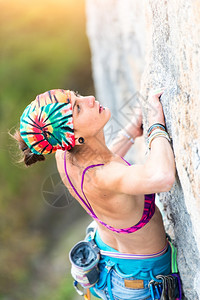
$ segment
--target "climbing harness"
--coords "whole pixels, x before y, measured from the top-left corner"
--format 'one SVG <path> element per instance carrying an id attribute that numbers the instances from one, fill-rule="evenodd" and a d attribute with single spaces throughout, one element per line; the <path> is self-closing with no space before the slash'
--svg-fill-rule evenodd
<path id="1" fill-rule="evenodd" d="M 123 254 L 118 252 L 104 251 L 97 246 L 94 240 L 96 228 L 89 226 L 86 232 L 87 234 L 85 240 L 77 243 L 71 250 L 69 256 L 72 265 L 71 269 L 71 273 L 74 279 L 74 287 L 80 296 L 84 296 L 84 300 L 90 300 L 90 290 L 93 294 L 94 285 L 96 289 L 101 290 L 107 287 L 108 293 L 111 300 L 115 300 L 112 294 L 111 276 L 111 272 L 114 268 L 117 273 L 124 279 L 124 282 L 130 282 L 126 278 L 134 277 L 137 278 L 141 278 L 137 283 L 143 285 L 144 280 L 149 280 L 148 286 L 153 300 L 182 300 L 181 283 L 176 260 L 177 250 L 169 240 L 168 244 L 171 248 L 171 275 L 160 275 L 154 276 L 151 267 L 149 270 L 143 279 L 142 279 L 140 272 L 137 267 L 136 269 L 132 268 L 132 274 L 126 274 L 121 271 L 118 265 L 119 260 L 127 261 L 126 265 L 130 264 L 132 258 L 137 260 L 137 255 L 127 254 Z M 162 251 L 158 253 L 158 257 L 162 255 L 166 252 L 167 246 Z M 147 259 L 153 257 L 147 255 Z M 135 285 L 136 281 L 133 280 Z"/>

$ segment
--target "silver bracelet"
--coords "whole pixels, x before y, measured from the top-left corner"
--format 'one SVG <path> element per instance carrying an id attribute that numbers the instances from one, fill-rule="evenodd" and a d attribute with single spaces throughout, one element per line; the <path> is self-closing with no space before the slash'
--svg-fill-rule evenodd
<path id="1" fill-rule="evenodd" d="M 127 132 L 123 130 L 122 129 L 119 133 L 125 137 L 126 137 L 133 145 L 135 141 L 134 140 L 128 133 L 127 135 Z"/>

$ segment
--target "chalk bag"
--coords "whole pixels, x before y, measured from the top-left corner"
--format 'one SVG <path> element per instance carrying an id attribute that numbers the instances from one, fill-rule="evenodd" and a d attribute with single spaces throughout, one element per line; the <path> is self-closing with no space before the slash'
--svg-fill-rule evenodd
<path id="1" fill-rule="evenodd" d="M 69 254 L 69 258 L 72 266 L 71 267 L 71 272 L 72 276 L 81 286 L 85 288 L 89 288 L 95 285 L 99 278 L 99 274 L 98 263 L 100 259 L 100 251 L 96 244 L 95 244 L 93 240 L 89 241 L 81 241 L 76 244 L 71 250 Z"/>

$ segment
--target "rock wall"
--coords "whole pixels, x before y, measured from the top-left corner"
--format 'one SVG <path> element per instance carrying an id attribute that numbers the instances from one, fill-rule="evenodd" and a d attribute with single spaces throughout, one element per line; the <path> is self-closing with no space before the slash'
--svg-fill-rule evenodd
<path id="1" fill-rule="evenodd" d="M 130 109 L 139 102 L 143 106 L 144 118 L 148 107 L 147 93 L 149 89 L 156 88 L 162 86 L 167 87 L 162 100 L 168 130 L 171 136 L 176 161 L 177 173 L 177 179 L 172 191 L 160 195 L 166 228 L 175 240 L 178 250 L 178 264 L 182 279 L 185 298 L 193 300 L 200 299 L 200 180 L 200 119 L 199 115 L 200 107 L 200 13 L 200 2 L 196 0 L 159 1 L 155 0 L 128 0 L 124 1 L 106 0 L 87 0 L 87 30 L 92 52 L 93 73 L 97 97 L 112 108 L 113 114 L 107 133 L 107 140 L 112 139 L 117 131 L 128 121 Z M 148 125 L 145 118 L 143 127 L 147 129 Z"/>

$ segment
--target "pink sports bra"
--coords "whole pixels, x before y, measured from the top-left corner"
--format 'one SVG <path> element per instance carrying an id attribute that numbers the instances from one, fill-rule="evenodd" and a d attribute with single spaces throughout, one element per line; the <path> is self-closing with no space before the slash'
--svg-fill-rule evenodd
<path id="1" fill-rule="evenodd" d="M 118 229 L 111 226 L 105 223 L 98 218 L 92 208 L 83 190 L 84 177 L 87 170 L 91 168 L 104 165 L 105 164 L 101 164 L 91 165 L 85 168 L 82 174 L 81 187 L 83 197 L 78 193 L 71 181 L 67 172 L 66 163 L 66 152 L 65 150 L 64 161 L 64 167 L 67 178 L 70 184 L 74 191 L 81 201 L 87 208 L 89 212 L 88 213 L 89 215 L 100 223 L 107 228 L 112 231 L 119 233 L 132 233 L 140 229 L 148 223 L 154 214 L 155 210 L 155 194 L 153 194 L 145 195 L 144 207 L 143 214 L 139 222 L 135 225 L 128 228 Z M 130 166 L 130 164 L 122 158 L 126 163 Z"/>

